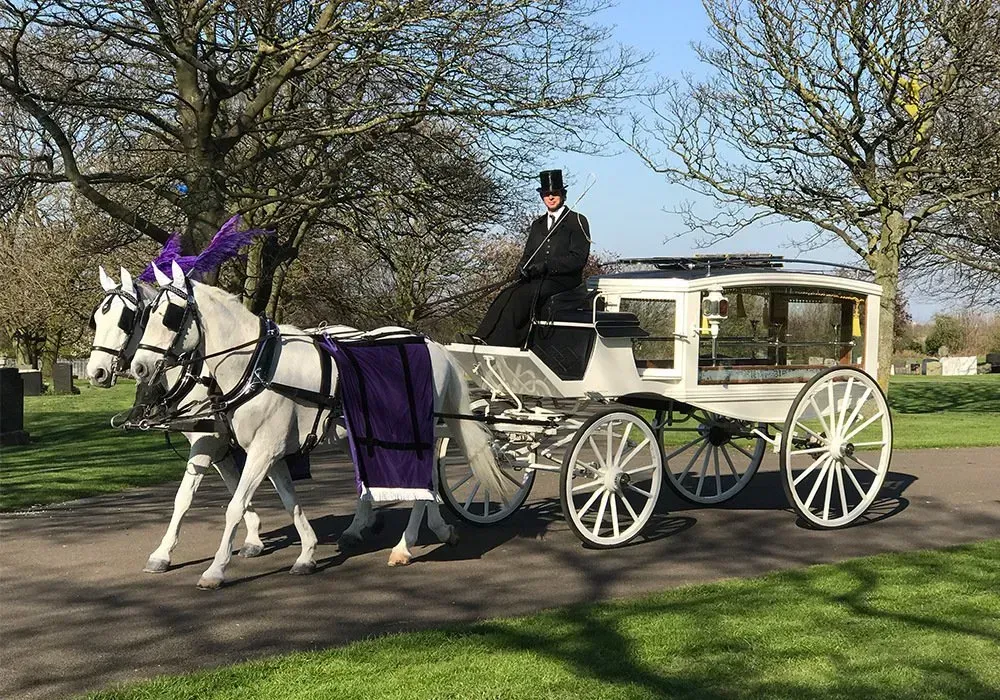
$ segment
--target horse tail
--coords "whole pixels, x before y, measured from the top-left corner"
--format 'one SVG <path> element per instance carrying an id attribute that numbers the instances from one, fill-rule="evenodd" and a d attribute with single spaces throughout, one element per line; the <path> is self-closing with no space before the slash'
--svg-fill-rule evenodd
<path id="1" fill-rule="evenodd" d="M 486 425 L 475 420 L 456 418 L 444 418 L 451 435 L 467 458 L 474 476 L 478 479 L 483 489 L 488 489 L 491 495 L 497 497 L 506 495 L 505 478 L 500 467 L 494 450 L 492 433 Z M 467 416 L 472 415 L 470 396 L 463 370 L 454 357 L 442 347 L 443 353 L 451 367 L 451 377 L 449 381 L 451 391 L 447 392 L 453 399 L 453 404 L 444 412 Z"/>

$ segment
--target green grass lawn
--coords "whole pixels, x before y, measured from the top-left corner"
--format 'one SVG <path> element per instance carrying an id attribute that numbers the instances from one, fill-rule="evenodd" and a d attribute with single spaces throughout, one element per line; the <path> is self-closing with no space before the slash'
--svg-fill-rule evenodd
<path id="1" fill-rule="evenodd" d="M 647 698 L 830 700 L 877 700 L 994 699 L 1000 696 L 1000 596 L 996 587 L 1000 540 L 948 550 L 879 556 L 749 579 L 678 589 L 639 600 L 571 607 L 524 618 L 490 621 L 469 626 L 386 637 L 331 650 L 294 654 L 182 677 L 168 677 L 90 696 L 94 700 L 213 698 L 282 700 L 324 698 L 347 700 L 458 698 L 640 700 Z"/>
<path id="2" fill-rule="evenodd" d="M 131 406 L 135 392 L 135 383 L 125 381 L 110 389 L 95 389 L 84 383 L 78 384 L 82 394 L 25 397 L 25 428 L 30 434 L 32 443 L 24 446 L 5 446 L 0 449 L 0 511 L 16 510 L 39 504 L 49 504 L 101 493 L 116 492 L 135 486 L 154 484 L 181 478 L 185 464 L 165 443 L 163 433 L 128 433 L 111 427 L 109 421 L 113 415 Z M 173 442 L 182 455 L 187 453 L 187 442 L 178 435 Z"/>
<path id="3" fill-rule="evenodd" d="M 960 377 L 922 376 L 895 376 L 891 379 L 888 399 L 893 412 L 895 449 L 992 446 L 1000 445 L 1000 374 Z"/>

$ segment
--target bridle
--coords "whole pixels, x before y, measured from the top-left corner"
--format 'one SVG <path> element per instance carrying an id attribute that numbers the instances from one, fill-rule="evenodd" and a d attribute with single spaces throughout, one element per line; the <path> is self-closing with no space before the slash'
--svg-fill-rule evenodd
<path id="1" fill-rule="evenodd" d="M 104 315 L 109 311 L 115 297 L 121 298 L 124 307 L 118 321 L 118 326 L 126 335 L 125 339 L 120 348 L 113 348 L 95 344 L 90 347 L 92 351 L 96 350 L 110 355 L 114 358 L 112 364 L 112 377 L 125 375 L 128 370 L 128 361 L 127 352 L 129 344 L 137 331 L 144 325 L 149 313 L 149 307 L 143 304 L 141 298 L 126 291 L 119 286 L 107 291 L 104 299 L 95 310 L 90 319 L 90 328 L 96 332 L 96 322 L 94 318 L 98 307 Z"/>
<path id="2" fill-rule="evenodd" d="M 149 310 L 157 308 L 163 298 L 167 303 L 167 307 L 163 314 L 162 323 L 166 329 L 173 332 L 173 337 L 169 344 L 165 347 L 142 343 L 137 344 L 137 349 L 147 350 L 162 356 L 156 364 L 156 369 L 150 381 L 154 382 L 160 373 L 167 365 L 174 366 L 186 364 L 174 350 L 174 347 L 182 337 L 184 328 L 192 317 L 199 334 L 199 339 L 202 337 L 199 318 L 192 289 L 189 281 L 185 280 L 185 290 L 172 284 L 161 287 L 159 293 L 149 305 Z M 186 305 L 182 306 L 173 302 L 170 297 L 171 293 L 186 299 Z"/>

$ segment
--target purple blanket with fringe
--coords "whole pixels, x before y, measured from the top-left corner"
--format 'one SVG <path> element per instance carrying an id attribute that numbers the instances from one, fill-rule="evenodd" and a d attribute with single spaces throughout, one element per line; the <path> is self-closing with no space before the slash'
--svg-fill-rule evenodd
<path id="1" fill-rule="evenodd" d="M 418 500 L 433 500 L 434 437 L 433 372 L 425 338 L 417 336 L 339 340 L 324 335 L 320 343 L 333 358 L 338 370 L 338 388 L 343 406 L 350 450 L 355 466 L 358 493 L 375 501 Z"/>

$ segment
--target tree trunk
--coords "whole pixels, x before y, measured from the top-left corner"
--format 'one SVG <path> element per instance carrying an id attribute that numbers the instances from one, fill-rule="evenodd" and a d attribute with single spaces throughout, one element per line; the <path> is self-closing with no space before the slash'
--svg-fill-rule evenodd
<path id="1" fill-rule="evenodd" d="M 889 379 L 894 350 L 894 332 L 895 302 L 898 291 L 899 279 L 899 247 L 895 242 L 902 238 L 902 230 L 906 225 L 905 220 L 895 212 L 886 218 L 884 225 L 884 237 L 889 239 L 889 244 L 880 246 L 879 250 L 868 256 L 868 263 L 875 275 L 875 283 L 883 287 L 880 305 L 878 359 L 878 381 L 884 391 L 888 392 Z"/>

